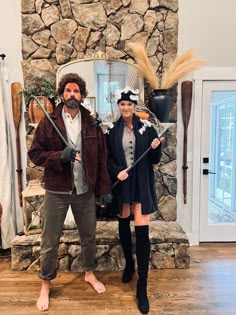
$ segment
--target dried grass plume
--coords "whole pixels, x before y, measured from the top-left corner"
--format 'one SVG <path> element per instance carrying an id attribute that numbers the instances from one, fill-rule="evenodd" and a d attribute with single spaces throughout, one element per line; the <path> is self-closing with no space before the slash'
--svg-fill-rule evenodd
<path id="1" fill-rule="evenodd" d="M 159 81 L 154 69 L 148 57 L 145 49 L 143 45 L 138 43 L 130 43 L 129 46 L 132 50 L 134 55 L 134 58 L 137 64 L 137 66 L 139 70 L 142 75 L 147 81 L 153 89 L 158 89 L 159 87 Z"/>
<path id="2" fill-rule="evenodd" d="M 155 72 L 154 68 L 149 60 L 145 49 L 143 45 L 138 43 L 130 43 L 129 46 L 132 49 L 137 66 L 140 72 L 153 89 L 159 89 L 157 88 L 167 89 L 171 88 L 180 79 L 189 73 L 198 70 L 207 63 L 205 61 L 194 56 L 194 50 L 191 48 L 179 56 L 171 63 L 169 67 L 163 74 L 162 80 L 163 81 L 159 82 L 160 80 Z"/>
<path id="3" fill-rule="evenodd" d="M 169 89 L 170 88 L 180 79 L 191 72 L 198 70 L 207 63 L 205 61 L 194 56 L 194 50 L 191 48 L 176 58 L 170 65 L 168 69 L 164 72 L 161 85 L 161 88 L 165 89 Z"/>

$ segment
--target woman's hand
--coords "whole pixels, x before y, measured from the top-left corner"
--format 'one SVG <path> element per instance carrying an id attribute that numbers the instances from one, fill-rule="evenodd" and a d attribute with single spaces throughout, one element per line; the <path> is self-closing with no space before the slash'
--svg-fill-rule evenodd
<path id="1" fill-rule="evenodd" d="M 123 181 L 127 179 L 129 175 L 128 175 L 127 171 L 128 169 L 129 168 L 125 169 L 119 172 L 117 176 L 117 178 L 121 181 Z"/>
<path id="2" fill-rule="evenodd" d="M 152 149 L 156 149 L 160 144 L 160 143 L 164 141 L 166 139 L 163 137 L 159 138 L 161 139 L 158 138 L 154 138 L 151 144 Z"/>

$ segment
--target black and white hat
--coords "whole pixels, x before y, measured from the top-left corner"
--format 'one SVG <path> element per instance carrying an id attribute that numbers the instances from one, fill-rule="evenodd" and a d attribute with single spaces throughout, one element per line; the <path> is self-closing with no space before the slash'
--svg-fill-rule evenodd
<path id="1" fill-rule="evenodd" d="M 119 102 L 125 100 L 123 101 L 128 101 L 132 102 L 137 105 L 137 104 L 139 97 L 140 92 L 137 88 L 136 90 L 129 88 L 131 87 L 127 87 L 123 90 L 120 90 L 116 92 L 117 105 Z"/>

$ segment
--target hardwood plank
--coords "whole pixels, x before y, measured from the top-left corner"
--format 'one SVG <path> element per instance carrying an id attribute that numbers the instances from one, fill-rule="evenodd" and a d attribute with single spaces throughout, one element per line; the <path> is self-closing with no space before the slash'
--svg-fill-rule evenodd
<path id="1" fill-rule="evenodd" d="M 180 269 L 150 270 L 148 288 L 150 303 L 150 315 L 217 315 L 236 314 L 236 252 L 234 243 L 221 244 L 203 244 L 191 247 L 191 269 Z M 135 296 L 137 274 L 129 285 L 121 283 L 121 272 L 97 272 L 99 279 L 105 283 L 107 291 L 102 296 L 94 292 L 90 285 L 84 282 L 83 274 L 65 273 L 59 273 L 57 278 L 53 282 L 50 301 L 50 309 L 42 314 L 57 315 L 102 315 L 106 314 L 121 315 L 135 315 L 140 314 L 137 308 Z M 35 272 L 11 272 L 10 258 L 0 258 L 0 314 L 23 315 L 30 315 L 39 314 L 35 305 L 40 288 L 40 282 Z"/>

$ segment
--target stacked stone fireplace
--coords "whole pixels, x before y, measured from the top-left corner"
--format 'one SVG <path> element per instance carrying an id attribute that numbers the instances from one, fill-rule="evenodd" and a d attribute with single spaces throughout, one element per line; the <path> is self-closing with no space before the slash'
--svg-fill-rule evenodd
<path id="1" fill-rule="evenodd" d="M 177 50 L 178 20 L 178 0 L 156 0 L 26 0 L 22 1 L 22 66 L 25 85 L 33 83 L 39 78 L 48 78 L 52 81 L 56 81 L 56 71 L 62 65 L 70 61 L 89 57 L 99 51 L 105 52 L 113 59 L 134 62 L 131 52 L 128 47 L 129 42 L 141 42 L 146 46 L 148 55 L 160 78 L 165 69 L 176 56 Z M 189 243 L 185 233 L 176 221 L 177 215 L 176 195 L 177 191 L 176 164 L 176 143 L 177 103 L 176 86 L 169 91 L 172 101 L 172 108 L 169 118 L 169 128 L 165 134 L 166 140 L 161 161 L 155 168 L 155 174 L 156 188 L 159 199 L 158 210 L 151 216 L 150 231 L 151 247 L 150 268 L 188 268 L 190 260 L 189 255 Z M 97 240 L 97 248 L 98 270 L 118 270 L 124 268 L 124 262 L 120 247 L 117 231 L 117 223 L 114 218 L 105 218 L 103 213 L 98 217 Z M 39 269 L 40 233 L 28 233 L 28 235 L 18 236 L 14 239 L 12 246 L 12 269 L 17 270 Z M 77 230 L 72 228 L 63 230 L 58 256 L 59 270 L 66 271 L 81 271 L 80 256 L 80 242 Z M 41 179 L 43 170 L 28 161 L 27 168 L 27 181 Z M 27 147 L 29 148 L 35 130 L 27 125 Z M 145 93 L 147 99 L 150 87 L 146 84 Z"/>

